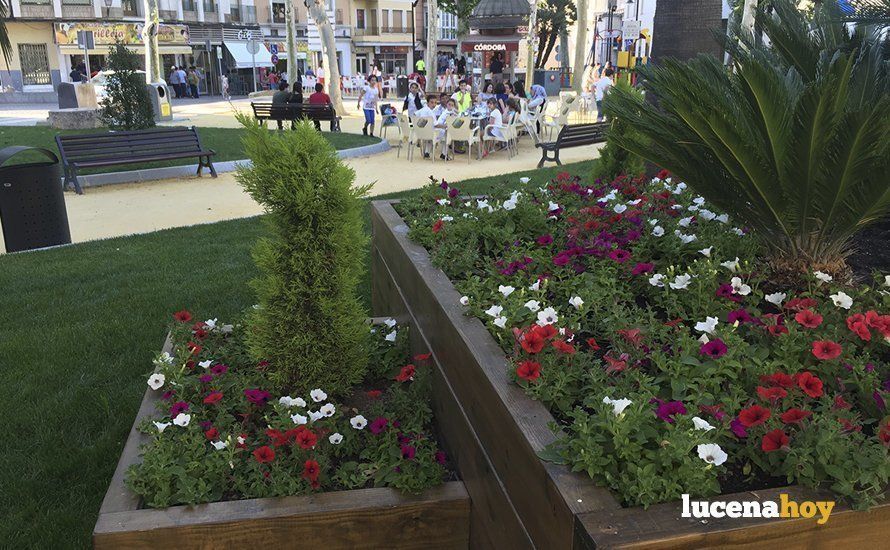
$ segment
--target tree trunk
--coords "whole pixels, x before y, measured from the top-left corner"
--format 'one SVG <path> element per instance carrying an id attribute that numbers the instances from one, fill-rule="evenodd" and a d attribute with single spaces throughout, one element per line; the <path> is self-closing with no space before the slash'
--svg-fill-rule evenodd
<path id="1" fill-rule="evenodd" d="M 437 0 L 427 0 L 427 35 L 425 56 L 426 72 L 426 91 L 430 93 L 437 91 L 437 41 L 438 35 Z"/>
<path id="2" fill-rule="evenodd" d="M 340 74 L 336 54 L 336 45 L 334 33 L 326 12 L 326 4 L 324 0 L 312 0 L 309 9 L 310 15 L 314 20 L 319 31 L 323 53 L 326 59 L 325 73 L 326 77 L 326 84 L 332 105 L 338 114 L 342 116 L 346 111 L 342 98 L 340 87 Z"/>
<path id="3" fill-rule="evenodd" d="M 561 28 L 559 35 L 559 56 L 560 68 L 564 70 L 570 66 L 568 56 L 568 28 Z"/>
<path id="4" fill-rule="evenodd" d="M 722 48 L 713 35 L 714 31 L 722 32 L 722 0 L 659 0 L 656 6 L 652 35 L 653 39 L 651 54 L 654 63 L 666 57 L 671 57 L 683 61 L 696 57 L 700 53 L 707 53 L 722 58 Z"/>
<path id="5" fill-rule="evenodd" d="M 747 33 L 753 33 L 754 31 L 756 9 L 758 4 L 758 0 L 745 0 L 742 8 L 741 27 Z"/>
<path id="6" fill-rule="evenodd" d="M 144 32 L 145 54 L 145 75 L 147 83 L 159 82 L 162 79 L 157 34 L 158 36 L 159 23 L 158 0 L 145 0 L 144 5 L 145 19 Z"/>
<path id="7" fill-rule="evenodd" d="M 587 0 L 576 0 L 577 14 L 577 26 L 575 50 L 574 54 L 572 88 L 579 95 L 582 91 L 586 70 L 586 59 L 588 50 L 587 37 L 587 20 L 588 4 Z"/>
<path id="8" fill-rule="evenodd" d="M 534 81 L 534 72 L 536 64 L 535 53 L 535 47 L 537 16 L 537 0 L 529 0 L 530 10 L 528 25 L 527 42 L 527 58 L 526 79 L 525 88 L 529 93 Z"/>
<path id="9" fill-rule="evenodd" d="M 296 10 L 292 0 L 285 0 L 286 43 L 287 57 L 287 68 L 288 78 L 291 83 L 298 82 L 297 77 L 297 57 L 295 36 L 296 20 Z"/>

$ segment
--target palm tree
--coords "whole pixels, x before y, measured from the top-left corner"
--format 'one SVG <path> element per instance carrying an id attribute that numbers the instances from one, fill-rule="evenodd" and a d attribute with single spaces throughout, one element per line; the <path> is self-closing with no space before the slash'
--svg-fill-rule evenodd
<path id="1" fill-rule="evenodd" d="M 346 113 L 340 88 L 340 76 L 334 32 L 327 14 L 327 2 L 323 0 L 303 0 L 318 29 L 322 45 L 322 50 L 326 58 L 327 67 L 326 67 L 328 94 L 330 96 L 332 105 L 337 113 Z"/>
<path id="2" fill-rule="evenodd" d="M 668 57 L 680 60 L 688 60 L 702 53 L 709 53 L 719 57 L 722 53 L 722 48 L 714 37 L 714 32 L 722 30 L 722 0 L 658 0 L 654 17 L 652 57 L 655 62 Z"/>

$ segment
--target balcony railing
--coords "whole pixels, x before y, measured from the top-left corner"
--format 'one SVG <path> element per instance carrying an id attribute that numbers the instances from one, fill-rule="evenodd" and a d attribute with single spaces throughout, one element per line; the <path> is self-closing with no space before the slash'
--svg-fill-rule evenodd
<path id="1" fill-rule="evenodd" d="M 353 36 L 378 36 L 384 34 L 411 34 L 413 26 L 409 24 L 407 25 L 367 25 L 365 28 L 353 27 Z"/>

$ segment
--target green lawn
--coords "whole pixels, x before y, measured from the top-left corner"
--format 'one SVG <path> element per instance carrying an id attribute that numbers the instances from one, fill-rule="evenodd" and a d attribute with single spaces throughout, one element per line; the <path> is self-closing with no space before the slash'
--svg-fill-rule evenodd
<path id="1" fill-rule="evenodd" d="M 0 148 L 12 145 L 21 145 L 42 147 L 59 154 L 55 139 L 56 134 L 76 134 L 105 132 L 105 129 L 83 130 L 58 130 L 45 126 L 0 126 Z M 242 129 L 238 128 L 197 128 L 203 146 L 214 150 L 216 154 L 213 158 L 214 162 L 245 159 L 241 142 Z M 323 134 L 338 150 L 370 145 L 378 142 L 379 138 L 347 133 L 335 133 L 323 132 Z M 140 169 L 155 167 L 187 165 L 196 165 L 195 159 L 178 159 L 170 161 L 117 166 L 80 171 L 85 174 Z M 14 159 L 18 162 L 29 161 L 39 157 L 25 157 L 24 153 Z"/>
<path id="2" fill-rule="evenodd" d="M 90 535 L 103 497 L 145 389 L 150 357 L 162 345 L 170 313 L 186 307 L 200 316 L 230 320 L 255 302 L 245 283 L 256 273 L 248 251 L 265 229 L 258 217 L 74 245 L 50 250 L 0 256 L 0 360 L 4 381 L 0 395 L 0 416 L 7 426 L 0 452 L 0 535 L 4 547 L 66 548 L 90 546 Z M 590 161 L 567 166 L 470 180 L 458 185 L 464 192 L 480 193 L 503 181 L 514 181 L 525 175 L 543 183 L 562 170 L 586 176 L 594 164 Z M 370 296 L 370 280 L 367 274 L 360 290 L 367 304 Z M 412 191 L 390 196 L 403 198 L 418 192 Z"/>

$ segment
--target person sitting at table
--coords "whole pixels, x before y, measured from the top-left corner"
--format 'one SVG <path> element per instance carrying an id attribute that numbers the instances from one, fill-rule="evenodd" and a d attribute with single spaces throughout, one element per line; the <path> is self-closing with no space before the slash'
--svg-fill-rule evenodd
<path id="1" fill-rule="evenodd" d="M 466 80 L 460 80 L 459 85 L 459 90 L 450 97 L 455 101 L 456 107 L 459 113 L 463 113 L 469 110 L 472 105 L 472 97 Z"/>
<path id="2" fill-rule="evenodd" d="M 490 82 L 484 86 L 483 91 L 478 94 L 479 99 L 484 102 L 493 97 L 494 97 L 494 85 Z"/>
<path id="3" fill-rule="evenodd" d="M 487 101 L 487 105 L 490 111 L 490 116 L 487 124 L 485 128 L 485 135 L 498 138 L 499 139 L 503 139 L 503 133 L 501 127 L 503 124 L 503 116 L 499 108 L 497 99 L 492 98 Z"/>
<path id="4" fill-rule="evenodd" d="M 415 124 L 421 124 L 420 121 L 425 119 L 427 124 L 435 124 L 443 109 L 438 104 L 439 97 L 434 94 L 427 95 L 426 105 L 417 111 L 412 119 Z M 430 151 L 426 145 L 423 145 L 423 149 L 422 151 L 424 158 L 429 158 Z"/>
<path id="5" fill-rule="evenodd" d="M 540 113 L 543 111 L 545 102 L 547 101 L 547 96 L 545 88 L 540 85 L 533 85 L 531 89 L 531 97 L 528 103 L 528 109 L 529 113 L 535 112 Z M 539 135 L 541 131 L 540 120 L 537 123 L 537 131 Z"/>
<path id="6" fill-rule="evenodd" d="M 417 111 L 423 108 L 424 99 L 418 83 L 412 82 L 409 86 L 409 91 L 404 101 L 402 112 L 407 111 L 409 117 L 414 117 Z"/>
<path id="7" fill-rule="evenodd" d="M 522 81 L 516 81 L 513 86 L 514 93 L 513 94 L 516 98 L 521 99 L 529 99 L 525 91 Z"/>
<path id="8" fill-rule="evenodd" d="M 506 101 L 511 97 L 507 91 L 507 87 L 510 84 L 498 83 L 494 89 L 495 93 L 495 97 L 499 110 L 503 111 L 506 107 Z M 512 92 L 512 85 L 510 90 Z"/>
<path id="9" fill-rule="evenodd" d="M 458 113 L 455 99 L 448 99 L 445 108 L 436 120 L 435 126 L 442 143 L 442 153 L 440 154 L 440 158 L 446 160 L 450 160 L 447 156 L 447 146 L 445 138 L 447 130 L 448 118 L 451 117 L 456 117 Z"/>

